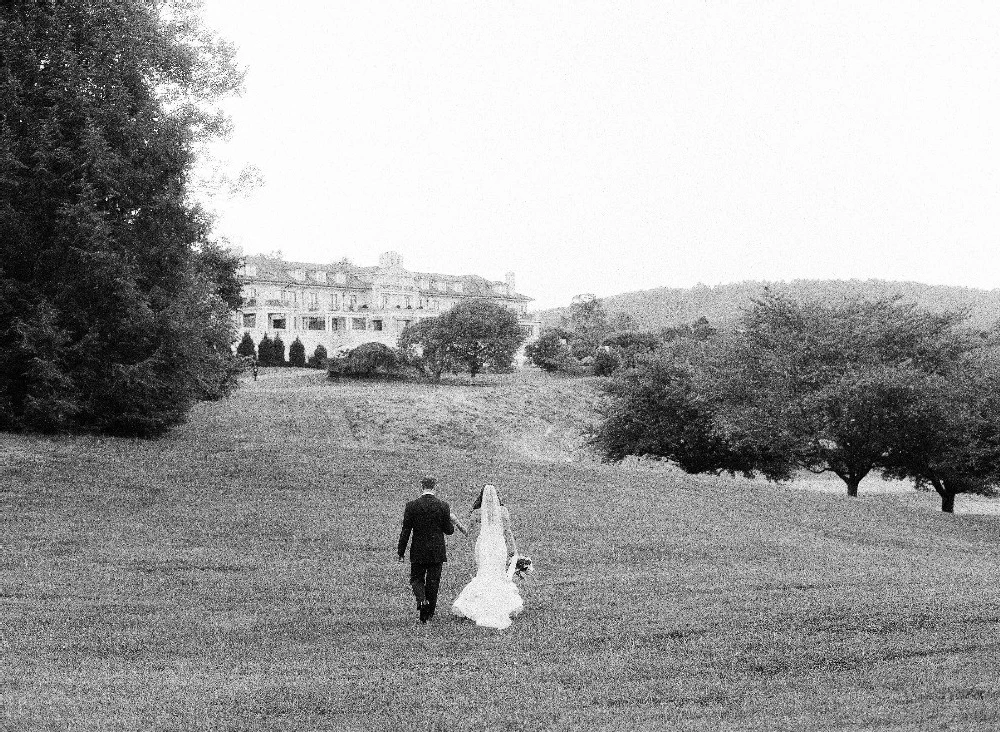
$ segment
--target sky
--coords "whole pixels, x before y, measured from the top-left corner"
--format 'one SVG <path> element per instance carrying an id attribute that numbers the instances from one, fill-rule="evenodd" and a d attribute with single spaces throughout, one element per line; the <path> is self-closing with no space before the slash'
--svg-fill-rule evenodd
<path id="1" fill-rule="evenodd" d="M 383 251 L 398 251 L 409 270 L 501 278 L 510 270 L 537 308 L 567 305 L 575 294 L 611 295 L 654 287 L 805 278 L 877 278 L 987 288 L 1000 287 L 1000 124 L 1000 2 L 786 2 L 718 0 L 608 2 L 523 0 L 395 2 L 203 0 L 206 23 L 235 44 L 247 75 L 244 94 L 227 104 L 235 131 L 212 152 L 234 176 L 247 165 L 259 172 L 260 186 L 237 197 L 217 196 L 218 233 L 248 254 L 281 250 L 287 259 L 373 265 Z"/>

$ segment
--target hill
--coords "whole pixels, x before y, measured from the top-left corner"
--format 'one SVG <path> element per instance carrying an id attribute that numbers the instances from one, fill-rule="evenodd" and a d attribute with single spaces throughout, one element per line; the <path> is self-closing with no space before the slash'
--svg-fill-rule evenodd
<path id="1" fill-rule="evenodd" d="M 856 296 L 875 298 L 899 296 L 904 300 L 936 311 L 960 309 L 968 309 L 972 323 L 980 327 L 993 326 L 1000 318 L 1000 289 L 986 290 L 960 287 L 929 285 L 912 282 L 895 282 L 880 280 L 797 280 L 789 282 L 744 282 L 710 286 L 700 285 L 690 288 L 662 288 L 626 293 L 602 299 L 609 313 L 625 313 L 633 317 L 638 328 L 652 330 L 691 322 L 705 316 L 711 323 L 724 326 L 734 323 L 740 318 L 742 311 L 767 289 L 799 299 L 814 299 L 836 301 Z M 537 313 L 544 326 L 557 325 L 568 308 L 556 308 Z"/>
<path id="2" fill-rule="evenodd" d="M 199 406 L 189 423 L 160 441 L 0 435 L 3 551 L 0 598 L 4 614 L 3 728 L 14 730 L 461 730 L 676 730 L 992 729 L 1000 725 L 1000 685 L 995 672 L 1000 591 L 996 518 L 938 513 L 932 498 L 909 492 L 912 502 L 863 492 L 861 499 L 775 487 L 751 481 L 686 476 L 637 464 L 608 466 L 577 458 L 557 440 L 538 451 L 529 444 L 585 422 L 593 384 L 527 374 L 438 387 L 328 382 L 314 371 L 268 370 L 227 400 Z M 539 571 L 521 586 L 527 609 L 507 632 L 488 631 L 447 616 L 421 627 L 394 549 L 403 507 L 426 472 L 436 474 L 444 498 L 463 514 L 479 485 L 490 479 L 504 490 L 519 543 L 535 560 Z M 451 536 L 442 589 L 444 607 L 473 573 L 470 541 Z"/>

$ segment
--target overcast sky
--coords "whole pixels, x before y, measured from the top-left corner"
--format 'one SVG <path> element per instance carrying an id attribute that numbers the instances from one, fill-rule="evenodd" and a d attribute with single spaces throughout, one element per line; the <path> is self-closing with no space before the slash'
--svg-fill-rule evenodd
<path id="1" fill-rule="evenodd" d="M 1000 286 L 1000 186 L 997 101 L 1000 96 L 1000 2 L 728 2 L 724 0 L 615 2 L 515 0 L 420 2 L 205 0 L 207 22 L 238 46 L 247 74 L 246 93 L 230 105 L 236 132 L 217 152 L 235 169 L 254 164 L 265 183 L 246 198 L 221 202 L 218 232 L 250 254 L 281 249 L 288 258 L 325 263 L 346 256 L 359 265 L 376 264 L 380 252 L 396 249 L 410 269 L 501 278 L 515 270 L 519 289 L 542 307 L 565 305 L 577 292 L 605 295 L 660 286 L 686 286 L 755 279 L 876 278 L 991 288 Z"/>

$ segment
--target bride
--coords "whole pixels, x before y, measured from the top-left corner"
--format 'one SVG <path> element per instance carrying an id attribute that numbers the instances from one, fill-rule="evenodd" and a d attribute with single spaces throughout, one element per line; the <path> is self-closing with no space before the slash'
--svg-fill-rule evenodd
<path id="1" fill-rule="evenodd" d="M 523 609 L 523 602 L 517 587 L 508 575 L 507 568 L 508 555 L 506 538 L 509 533 L 509 512 L 501 505 L 496 488 L 492 485 L 485 485 L 481 497 L 481 507 L 478 511 L 481 528 L 475 547 L 476 575 L 461 592 L 452 605 L 452 613 L 475 621 L 477 625 L 505 630 L 511 623 L 510 617 Z M 477 512 L 474 507 L 473 522 Z M 514 538 L 510 535 L 512 546 Z"/>

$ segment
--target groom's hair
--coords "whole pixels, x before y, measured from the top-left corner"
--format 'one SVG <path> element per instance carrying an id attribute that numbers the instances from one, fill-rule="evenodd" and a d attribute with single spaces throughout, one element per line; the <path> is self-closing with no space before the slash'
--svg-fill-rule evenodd
<path id="1" fill-rule="evenodd" d="M 421 486 L 423 490 L 434 490 L 436 485 L 436 481 L 434 477 L 426 476 L 421 481 Z"/>

